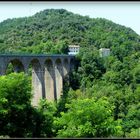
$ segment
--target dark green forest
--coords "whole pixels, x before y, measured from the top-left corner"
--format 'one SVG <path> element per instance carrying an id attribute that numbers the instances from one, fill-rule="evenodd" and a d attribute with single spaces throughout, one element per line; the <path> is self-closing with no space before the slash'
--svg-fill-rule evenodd
<path id="1" fill-rule="evenodd" d="M 63 94 L 60 100 L 56 102 L 50 102 L 41 98 L 39 106 L 35 108 L 31 104 L 32 95 L 31 78 L 23 73 L 10 73 L 4 76 L 0 76 L 0 138 L 73 138 L 140 138 L 140 56 L 140 36 L 133 31 L 132 29 L 115 23 L 109 20 L 101 18 L 92 18 L 75 14 L 64 9 L 49 9 L 37 13 L 31 17 L 8 19 L 0 23 L 0 53 L 21 54 L 68 54 L 68 45 L 74 44 L 76 45 L 80 45 L 80 52 L 76 56 L 76 66 L 70 74 L 69 81 L 66 81 L 64 87 Z M 99 48 L 109 48 L 111 52 L 110 56 L 104 57 L 100 57 L 99 52 Z"/>

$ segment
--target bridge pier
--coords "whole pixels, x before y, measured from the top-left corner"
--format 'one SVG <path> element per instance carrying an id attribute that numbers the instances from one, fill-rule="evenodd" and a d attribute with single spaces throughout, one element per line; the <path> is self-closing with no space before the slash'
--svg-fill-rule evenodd
<path id="1" fill-rule="evenodd" d="M 43 68 L 38 64 L 40 63 L 34 62 L 33 61 L 32 68 L 32 96 L 33 94 L 32 100 L 32 104 L 33 106 L 37 106 L 40 100 L 40 99 L 45 98 L 45 94 L 44 79 L 44 72 Z"/>
<path id="2" fill-rule="evenodd" d="M 64 78 L 68 77 L 69 79 L 68 75 L 70 71 L 70 60 L 65 59 L 65 61 L 64 59 L 62 66 L 63 64 L 63 78 Z"/>
<path id="3" fill-rule="evenodd" d="M 45 66 L 45 76 L 44 74 L 45 80 L 45 85 L 46 99 L 50 101 L 52 101 L 56 100 L 56 91 L 55 76 L 54 64 L 51 60 L 47 60 L 49 61 L 46 61 Z"/>
<path id="4" fill-rule="evenodd" d="M 0 76 L 5 75 L 5 69 L 1 68 L 0 69 Z"/>
<path id="5" fill-rule="evenodd" d="M 6 64 L 4 63 L 4 59 L 2 57 L 0 60 L 0 75 L 5 75 L 6 71 Z"/>
<path id="6" fill-rule="evenodd" d="M 63 91 L 63 71 L 62 62 L 58 59 L 57 61 L 56 59 L 55 66 L 55 75 L 56 89 L 56 98 L 57 100 L 60 99 L 61 96 Z"/>

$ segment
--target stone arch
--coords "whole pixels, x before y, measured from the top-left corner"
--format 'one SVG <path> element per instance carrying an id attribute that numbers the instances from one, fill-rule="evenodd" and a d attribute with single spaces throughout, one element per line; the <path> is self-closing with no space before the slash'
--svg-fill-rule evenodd
<path id="1" fill-rule="evenodd" d="M 63 70 L 62 61 L 59 57 L 57 60 L 56 58 L 55 65 L 55 75 L 56 89 L 56 94 L 58 100 L 62 94 L 63 90 Z"/>
<path id="2" fill-rule="evenodd" d="M 53 61 L 51 59 L 47 59 L 44 64 L 45 68 L 45 77 L 44 75 L 45 83 L 45 91 L 46 99 L 50 100 L 48 101 L 52 101 L 56 100 L 56 95 L 55 80 L 55 73 Z"/>
<path id="3" fill-rule="evenodd" d="M 62 60 L 59 58 L 58 58 L 55 60 L 55 64 L 59 64 L 58 65 L 62 64 Z"/>
<path id="4" fill-rule="evenodd" d="M 6 66 L 5 72 L 6 71 L 8 70 L 8 66 L 11 64 L 13 68 L 13 71 L 11 72 L 25 72 L 24 66 L 22 62 L 22 61 L 19 60 L 21 59 L 15 59 L 17 58 L 9 60 Z"/>
<path id="5" fill-rule="evenodd" d="M 41 69 L 41 65 L 38 59 L 36 58 L 34 59 L 32 59 L 29 64 L 28 67 L 28 69 L 30 64 L 34 69 L 34 71 L 40 71 Z"/>

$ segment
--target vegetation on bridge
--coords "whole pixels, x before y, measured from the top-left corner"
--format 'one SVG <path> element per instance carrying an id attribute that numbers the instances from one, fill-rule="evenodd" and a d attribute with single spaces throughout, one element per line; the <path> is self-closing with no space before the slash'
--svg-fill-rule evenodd
<path id="1" fill-rule="evenodd" d="M 136 138 L 140 137 L 140 63 L 140 36 L 135 33 L 132 29 L 116 24 L 111 21 L 105 19 L 97 18 L 96 19 L 71 13 L 63 9 L 55 10 L 51 9 L 49 10 L 45 10 L 30 17 L 26 18 L 10 19 L 6 20 L 0 24 L 0 52 L 18 53 L 22 52 L 36 54 L 42 53 L 45 54 L 52 54 L 56 53 L 61 54 L 66 54 L 68 44 L 77 44 L 81 46 L 80 53 L 76 56 L 77 60 L 77 64 L 70 76 L 70 83 L 65 82 L 63 96 L 58 102 L 50 103 L 46 100 L 42 100 L 38 108 L 33 108 L 30 103 L 31 97 L 30 78 L 26 77 L 23 73 L 19 74 L 8 74 L 10 75 L 0 77 L 0 124 L 1 128 L 0 135 L 12 137 L 83 137 L 108 137 L 110 138 L 115 137 Z M 111 56 L 100 58 L 98 49 L 103 48 L 111 48 Z"/>

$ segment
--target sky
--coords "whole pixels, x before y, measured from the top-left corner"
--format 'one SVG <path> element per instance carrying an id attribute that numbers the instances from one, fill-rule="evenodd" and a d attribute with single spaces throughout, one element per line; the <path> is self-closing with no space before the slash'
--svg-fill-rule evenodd
<path id="1" fill-rule="evenodd" d="M 42 11 L 45 9 L 60 9 L 62 8 L 72 12 L 78 14 L 85 16 L 86 15 L 92 18 L 97 18 L 97 17 L 101 18 L 105 18 L 110 20 L 118 24 L 123 25 L 132 29 L 138 34 L 140 35 L 140 2 L 133 2 L 131 1 L 125 2 L 118 1 L 120 2 L 107 1 L 101 2 L 93 1 L 76 1 L 78 2 L 74 1 L 46 1 L 48 2 L 42 1 L 43 2 L 39 1 L 17 1 L 5 2 L 0 1 L 0 22 L 9 18 L 11 18 L 26 17 L 31 16 L 38 12 Z"/>

